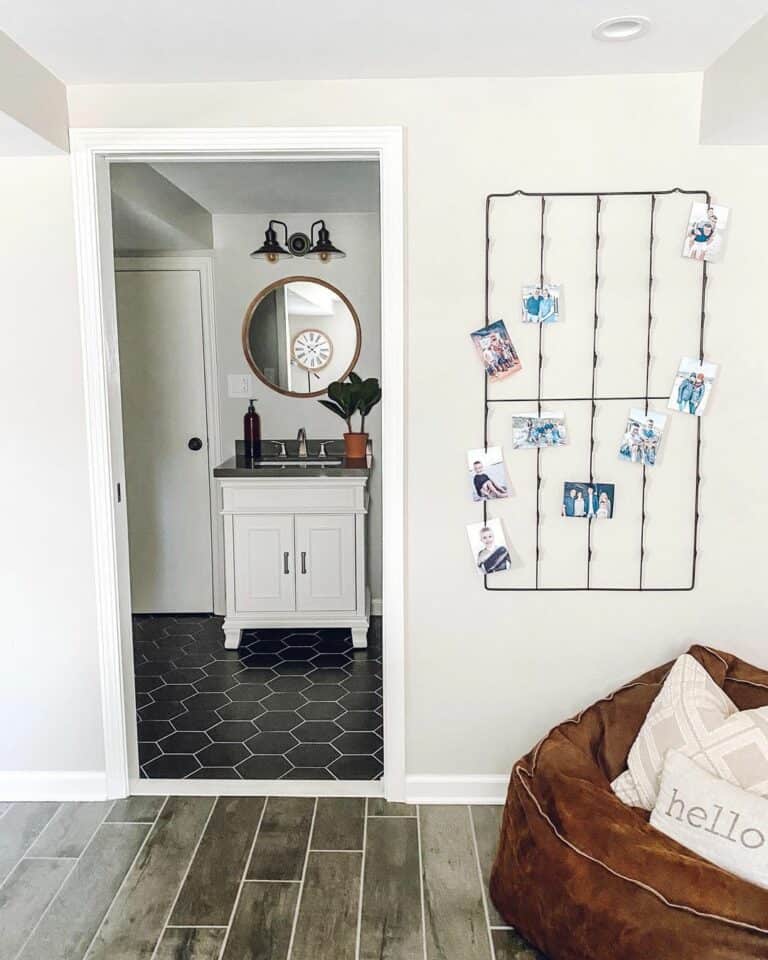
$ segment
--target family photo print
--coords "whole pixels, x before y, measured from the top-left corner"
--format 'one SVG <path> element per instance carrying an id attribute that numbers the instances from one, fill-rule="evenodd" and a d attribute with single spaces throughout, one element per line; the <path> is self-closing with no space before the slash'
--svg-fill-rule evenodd
<path id="1" fill-rule="evenodd" d="M 639 408 L 630 410 L 624 435 L 619 452 L 620 457 L 633 463 L 639 463 L 646 467 L 655 465 L 657 461 L 659 448 L 667 418 L 665 414 L 652 411 L 646 412 Z"/>
<path id="2" fill-rule="evenodd" d="M 475 502 L 479 501 L 505 498 L 509 497 L 509 486 L 501 447 L 490 447 L 471 450 L 467 453 L 472 498 Z"/>
<path id="3" fill-rule="evenodd" d="M 467 525 L 467 532 L 476 568 L 481 576 L 508 570 L 511 565 L 510 553 L 507 547 L 500 519 L 491 519 L 484 523 L 476 523 Z"/>
<path id="4" fill-rule="evenodd" d="M 610 519 L 614 516 L 615 494 L 615 484 L 580 482 L 565 482 L 563 492 L 562 516 L 567 518 L 602 519 Z"/>
<path id="5" fill-rule="evenodd" d="M 699 202 L 693 202 L 683 248 L 683 257 L 701 261 L 716 262 L 722 258 L 724 252 L 725 236 L 730 214 L 730 208 Z"/>
<path id="6" fill-rule="evenodd" d="M 528 449 L 558 446 L 567 443 L 567 436 L 564 413 L 560 412 L 545 413 L 525 413 L 517 414 L 512 417 L 512 443 L 513 449 Z"/>
<path id="7" fill-rule="evenodd" d="M 499 320 L 471 333 L 471 337 L 490 380 L 495 381 L 503 379 L 510 375 L 519 371 L 522 367 L 519 357 L 511 341 L 503 320 Z"/>
<path id="8" fill-rule="evenodd" d="M 718 369 L 717 363 L 701 362 L 696 358 L 683 357 L 680 362 L 668 404 L 668 408 L 675 411 L 700 417 L 705 411 Z"/>
<path id="9" fill-rule="evenodd" d="M 560 284 L 554 284 L 545 285 L 539 284 L 531 284 L 522 287 L 522 320 L 526 323 L 552 323 L 560 320 Z"/>

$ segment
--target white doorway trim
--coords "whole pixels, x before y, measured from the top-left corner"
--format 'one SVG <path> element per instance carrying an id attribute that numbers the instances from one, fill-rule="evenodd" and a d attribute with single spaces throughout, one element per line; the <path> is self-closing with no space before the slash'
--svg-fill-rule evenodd
<path id="1" fill-rule="evenodd" d="M 400 127 L 288 127 L 215 129 L 74 129 L 70 130 L 89 459 L 89 475 L 96 590 L 107 797 L 126 797 L 135 784 L 129 772 L 137 770 L 132 660 L 129 643 L 131 624 L 125 500 L 118 504 L 117 485 L 124 482 L 108 161 L 114 159 L 142 162 L 178 160 L 376 159 L 380 166 L 382 366 L 382 466 L 383 526 L 384 795 L 391 800 L 405 800 L 405 421 L 404 210 L 403 133 Z M 239 781 L 239 792 L 286 792 L 286 781 Z M 346 784 L 319 781 L 311 783 L 311 793 L 333 795 L 351 788 Z M 215 793 L 220 782 L 195 780 L 195 793 Z M 157 781 L 171 792 L 185 781 Z M 304 784 L 298 781 L 291 791 L 302 794 Z M 360 783 L 361 792 L 382 788 Z"/>
<path id="2" fill-rule="evenodd" d="M 130 257 L 115 257 L 115 272 L 146 271 L 196 271 L 200 278 L 203 353 L 204 362 L 205 396 L 208 441 L 207 456 L 209 471 L 209 504 L 212 551 L 212 580 L 213 612 L 220 615 L 225 614 L 224 559 L 223 528 L 218 508 L 217 485 L 212 471 L 223 459 L 220 432 L 219 401 L 219 381 L 216 338 L 215 309 L 213 291 L 213 256 L 184 256 L 160 254 L 154 256 Z"/>

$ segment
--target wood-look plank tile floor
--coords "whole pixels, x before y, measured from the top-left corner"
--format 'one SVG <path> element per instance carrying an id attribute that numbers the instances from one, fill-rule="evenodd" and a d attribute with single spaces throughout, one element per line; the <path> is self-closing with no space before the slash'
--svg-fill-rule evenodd
<path id="1" fill-rule="evenodd" d="M 502 921 L 488 897 L 487 885 L 500 825 L 501 807 L 421 806 L 355 798 L 218 797 L 134 797 L 112 803 L 0 803 L 0 960 L 545 960 Z"/>

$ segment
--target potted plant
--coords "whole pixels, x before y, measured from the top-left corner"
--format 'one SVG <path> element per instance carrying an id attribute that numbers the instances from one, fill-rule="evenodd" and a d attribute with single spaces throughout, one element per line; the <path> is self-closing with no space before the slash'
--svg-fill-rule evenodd
<path id="1" fill-rule="evenodd" d="M 366 455 L 368 435 L 365 431 L 365 419 L 382 397 L 381 387 L 377 378 L 362 379 L 355 372 L 349 372 L 348 380 L 332 382 L 328 388 L 328 400 L 319 400 L 321 404 L 343 419 L 347 425 L 347 431 L 344 435 L 345 454 L 348 459 L 363 459 Z M 360 414 L 360 431 L 354 432 L 352 426 L 352 417 L 356 412 Z"/>

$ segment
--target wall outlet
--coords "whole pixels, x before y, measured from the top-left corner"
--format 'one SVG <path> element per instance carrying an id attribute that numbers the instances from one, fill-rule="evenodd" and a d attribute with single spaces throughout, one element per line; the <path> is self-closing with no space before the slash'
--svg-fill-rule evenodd
<path id="1" fill-rule="evenodd" d="M 228 374 L 228 394 L 229 398 L 251 398 L 253 395 L 253 379 L 251 374 Z"/>

